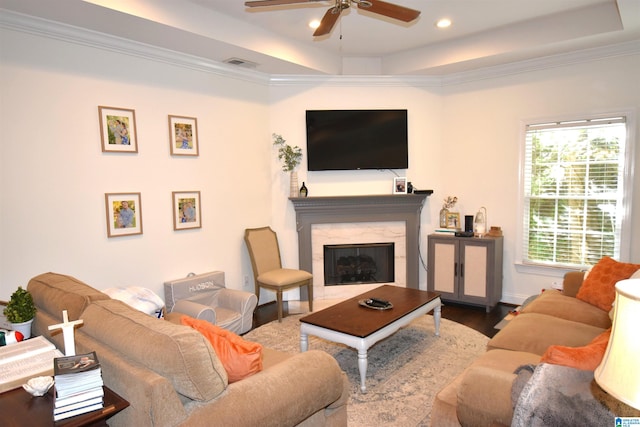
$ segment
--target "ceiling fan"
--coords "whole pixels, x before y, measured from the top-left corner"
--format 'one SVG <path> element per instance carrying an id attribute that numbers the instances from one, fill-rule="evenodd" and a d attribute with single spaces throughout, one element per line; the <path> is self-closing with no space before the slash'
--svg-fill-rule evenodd
<path id="1" fill-rule="evenodd" d="M 322 36 L 330 33 L 338 19 L 342 11 L 349 8 L 353 4 L 362 9 L 374 13 L 406 22 L 412 21 L 420 15 L 420 11 L 408 8 L 379 0 L 335 0 L 335 5 L 327 11 L 321 21 L 320 25 L 315 31 L 313 36 Z M 246 7 L 259 7 L 316 2 L 325 0 L 256 0 L 244 2 Z"/>

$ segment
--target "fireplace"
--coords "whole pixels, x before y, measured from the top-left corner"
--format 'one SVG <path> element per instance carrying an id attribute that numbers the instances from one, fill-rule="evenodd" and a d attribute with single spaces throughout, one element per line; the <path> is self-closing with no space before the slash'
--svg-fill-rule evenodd
<path id="1" fill-rule="evenodd" d="M 394 281 L 394 268 L 395 262 L 394 249 L 395 243 L 388 243 L 324 245 L 324 285 L 329 286 L 336 286 L 350 284 L 386 283 Z"/>
<path id="2" fill-rule="evenodd" d="M 386 283 L 398 286 L 420 289 L 418 281 L 419 271 L 419 258 L 420 218 L 423 201 L 433 191 L 429 190 L 421 194 L 354 196 L 337 196 L 298 198 L 289 198 L 295 207 L 298 236 L 299 264 L 300 268 L 313 273 L 313 294 L 315 299 L 349 298 L 379 286 L 381 283 L 332 286 L 325 286 L 324 276 L 323 245 L 393 242 L 395 263 L 394 270 L 394 281 Z M 307 299 L 306 290 L 301 288 L 301 299 Z"/>

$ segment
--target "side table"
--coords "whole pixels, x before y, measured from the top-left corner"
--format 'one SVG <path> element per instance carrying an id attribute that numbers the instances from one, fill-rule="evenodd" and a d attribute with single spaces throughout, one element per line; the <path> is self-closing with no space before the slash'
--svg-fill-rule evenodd
<path id="1" fill-rule="evenodd" d="M 38 397 L 33 396 L 20 387 L 16 389 L 0 394 L 0 414 L 2 414 L 2 425 L 8 427 L 35 426 L 75 427 L 96 426 L 107 426 L 106 420 L 130 405 L 130 403 L 104 385 L 104 408 L 56 422 L 53 421 L 53 405 L 54 401 L 53 388 L 44 396 Z"/>

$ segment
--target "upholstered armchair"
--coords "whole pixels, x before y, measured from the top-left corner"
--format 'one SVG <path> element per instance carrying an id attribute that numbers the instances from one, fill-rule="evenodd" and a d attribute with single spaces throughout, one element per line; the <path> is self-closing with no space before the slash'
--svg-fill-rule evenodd
<path id="1" fill-rule="evenodd" d="M 245 333 L 251 329 L 253 320 L 253 312 L 257 304 L 257 297 L 253 293 L 226 288 L 224 272 L 217 271 L 198 275 L 192 273 L 186 278 L 164 282 L 165 300 L 167 313 L 175 312 L 184 314 L 198 319 L 202 319 L 238 334 Z"/>

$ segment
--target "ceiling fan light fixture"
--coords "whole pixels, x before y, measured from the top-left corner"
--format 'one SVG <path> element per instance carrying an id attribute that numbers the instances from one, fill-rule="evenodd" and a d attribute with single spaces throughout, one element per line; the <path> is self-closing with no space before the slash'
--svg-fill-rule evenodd
<path id="1" fill-rule="evenodd" d="M 316 19 L 314 19 L 310 21 L 308 25 L 310 28 L 315 30 L 316 29 L 320 26 L 320 20 Z"/>
<path id="2" fill-rule="evenodd" d="M 448 18 L 440 18 L 436 23 L 436 27 L 441 29 L 448 28 L 452 25 L 452 21 Z"/>

